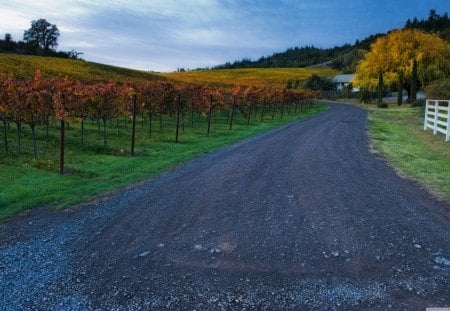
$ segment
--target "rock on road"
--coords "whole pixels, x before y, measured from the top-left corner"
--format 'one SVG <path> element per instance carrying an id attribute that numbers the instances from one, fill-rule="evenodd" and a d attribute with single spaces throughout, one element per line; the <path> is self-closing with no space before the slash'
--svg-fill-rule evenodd
<path id="1" fill-rule="evenodd" d="M 450 306 L 450 205 L 433 198 L 416 183 L 401 178 L 381 159 L 370 152 L 366 129 L 367 115 L 364 110 L 350 105 L 332 104 L 328 111 L 310 119 L 294 123 L 196 159 L 171 172 L 66 211 L 34 210 L 27 216 L 14 217 L 0 225 L 0 310 L 104 310 L 108 309 L 191 310 L 325 310 L 412 310 Z"/>

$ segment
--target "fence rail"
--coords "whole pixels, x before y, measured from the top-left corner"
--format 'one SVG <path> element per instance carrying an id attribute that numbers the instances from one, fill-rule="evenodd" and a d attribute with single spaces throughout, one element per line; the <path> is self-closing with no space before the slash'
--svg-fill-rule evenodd
<path id="1" fill-rule="evenodd" d="M 434 135 L 441 133 L 445 135 L 445 141 L 449 142 L 450 138 L 450 100 L 427 100 L 426 103 L 425 115 L 424 124 L 424 130 L 428 129 L 432 129 Z"/>

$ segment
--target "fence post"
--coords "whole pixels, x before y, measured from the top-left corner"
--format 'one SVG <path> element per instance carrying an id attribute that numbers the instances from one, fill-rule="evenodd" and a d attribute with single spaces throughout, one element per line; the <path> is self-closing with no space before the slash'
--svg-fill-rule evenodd
<path id="1" fill-rule="evenodd" d="M 446 137 L 445 141 L 447 142 L 450 141 L 450 100 L 448 101 L 447 102 L 447 124 L 446 133 Z"/>
<path id="2" fill-rule="evenodd" d="M 424 131 L 428 128 L 433 128 L 433 135 L 435 135 L 439 132 L 440 133 L 444 133 L 446 142 L 450 142 L 450 100 L 426 100 L 425 112 L 424 121 Z M 447 114 L 443 113 L 439 116 L 440 110 L 447 111 Z M 432 118 L 428 117 L 434 112 L 434 117 Z M 444 126 L 444 128 L 438 126 L 440 125 Z"/>
<path id="3" fill-rule="evenodd" d="M 433 135 L 435 135 L 437 134 L 437 130 L 438 122 L 437 124 L 438 118 L 438 111 L 439 111 L 438 109 L 439 105 L 438 107 L 438 102 L 436 99 L 434 102 L 434 122 L 433 131 Z"/>

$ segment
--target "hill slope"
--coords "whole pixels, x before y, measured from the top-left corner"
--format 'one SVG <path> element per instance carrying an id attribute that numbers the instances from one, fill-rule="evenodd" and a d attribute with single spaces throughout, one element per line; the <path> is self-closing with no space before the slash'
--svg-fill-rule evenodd
<path id="1" fill-rule="evenodd" d="M 161 76 L 153 73 L 102 64 L 84 61 L 60 58 L 23 55 L 7 54 L 0 54 L 0 72 L 12 75 L 17 78 L 26 78 L 32 76 L 37 69 L 40 69 L 44 78 L 61 77 L 68 77 L 75 80 L 109 80 L 124 81 L 147 80 L 156 80 L 165 79 Z"/>
<path id="2" fill-rule="evenodd" d="M 284 88 L 288 80 L 296 81 L 297 80 L 304 80 L 308 77 L 313 74 L 330 77 L 339 73 L 338 71 L 325 68 L 247 68 L 243 69 L 222 69 L 197 71 L 181 72 L 162 74 L 162 76 L 178 81 L 200 84 L 207 84 L 217 86 L 231 86 L 236 85 L 265 87 Z"/>
<path id="3" fill-rule="evenodd" d="M 197 71 L 166 73 L 153 73 L 95 63 L 77 60 L 51 57 L 45 57 L 24 55 L 0 54 L 0 72 L 11 75 L 19 79 L 32 77 L 36 69 L 40 69 L 44 78 L 61 77 L 67 76 L 72 79 L 77 80 L 100 80 L 105 81 L 109 80 L 124 81 L 147 81 L 164 80 L 168 79 L 181 82 L 212 85 L 219 86 L 231 86 L 235 85 L 267 87 L 285 87 L 288 80 L 303 80 L 313 74 L 331 77 L 339 72 L 328 68 L 255 68 Z"/>

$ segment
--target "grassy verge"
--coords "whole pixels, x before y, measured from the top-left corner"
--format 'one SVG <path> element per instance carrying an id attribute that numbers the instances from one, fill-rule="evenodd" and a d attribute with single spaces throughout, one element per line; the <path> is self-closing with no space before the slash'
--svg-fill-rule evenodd
<path id="1" fill-rule="evenodd" d="M 440 197 L 450 201 L 450 144 L 445 142 L 443 134 L 434 136 L 430 130 L 423 131 L 423 108 L 398 107 L 392 106 L 388 109 L 369 109 L 369 129 L 375 150 L 379 151 L 401 174 L 418 181 L 427 186 L 430 191 L 436 194 Z"/>
<path id="2" fill-rule="evenodd" d="M 166 115 L 162 121 L 163 127 L 161 131 L 159 120 L 153 120 L 151 128 L 149 119 L 141 119 L 137 122 L 136 157 L 129 157 L 131 124 L 129 120 L 116 120 L 107 123 L 107 146 L 104 145 L 103 130 L 94 122 L 85 124 L 84 145 L 80 144 L 80 124 L 72 124 L 66 130 L 66 173 L 63 177 L 58 174 L 58 156 L 59 130 L 57 124 L 51 126 L 48 134 L 45 126 L 40 126 L 37 131 L 39 152 L 39 160 L 32 160 L 30 133 L 27 127 L 22 129 L 20 155 L 18 151 L 17 129 L 11 123 L 8 131 L 9 141 L 9 149 L 7 153 L 3 147 L 0 153 L 0 220 L 10 215 L 38 206 L 47 206 L 59 208 L 66 207 L 92 198 L 101 193 L 116 189 L 166 171 L 199 155 L 216 150 L 226 145 L 280 126 L 289 122 L 311 116 L 324 111 L 328 107 L 316 104 L 312 109 L 296 114 L 292 111 L 281 120 L 278 113 L 273 120 L 269 114 L 262 123 L 256 113 L 249 127 L 243 115 L 237 114 L 231 132 L 228 128 L 226 111 L 214 115 L 210 136 L 206 134 L 206 117 L 196 114 L 192 120 L 189 115 L 184 119 L 185 127 L 180 129 L 180 143 L 174 143 L 175 133 L 174 118 Z M 148 132 L 152 129 L 151 138 Z"/>

